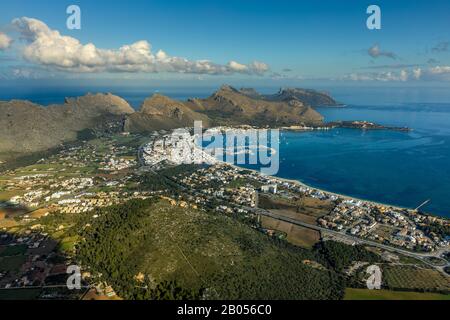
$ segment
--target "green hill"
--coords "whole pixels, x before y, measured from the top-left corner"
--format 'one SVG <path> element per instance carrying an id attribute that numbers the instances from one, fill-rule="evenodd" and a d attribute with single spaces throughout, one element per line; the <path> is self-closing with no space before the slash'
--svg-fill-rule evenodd
<path id="1" fill-rule="evenodd" d="M 310 251 L 294 247 L 282 242 L 277 242 L 231 218 L 202 211 L 172 206 L 168 201 L 158 200 L 146 200 L 144 201 L 132 201 L 124 205 L 102 209 L 97 212 L 100 216 L 93 225 L 85 230 L 78 254 L 84 266 L 90 265 L 92 274 L 102 274 L 101 278 L 111 284 L 120 296 L 127 299 L 142 299 L 152 297 L 150 290 L 144 287 L 154 288 L 160 283 L 173 280 L 187 292 L 197 293 L 205 298 L 224 299 L 341 299 L 344 294 L 344 285 L 334 272 L 307 265 L 304 261 L 314 259 L 314 254 Z"/>

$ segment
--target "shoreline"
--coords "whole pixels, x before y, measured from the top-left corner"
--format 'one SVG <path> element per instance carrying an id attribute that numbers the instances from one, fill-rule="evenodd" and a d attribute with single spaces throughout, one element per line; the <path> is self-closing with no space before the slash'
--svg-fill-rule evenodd
<path id="1" fill-rule="evenodd" d="M 395 209 L 400 210 L 414 211 L 414 209 L 380 202 L 364 199 L 330 191 L 312 186 L 305 183 L 299 180 L 286 178 L 271 175 L 266 177 L 268 177 L 282 181 L 291 183 L 327 194 L 337 196 L 346 200 L 353 200 L 358 201 L 372 205 L 386 207 Z M 259 176 L 263 174 L 259 171 L 254 169 L 250 169 L 233 164 L 225 162 L 219 162 L 221 163 L 229 165 L 237 169 L 242 170 L 247 170 L 258 174 Z M 450 218 L 434 214 L 428 213 L 422 213 L 422 215 L 428 216 L 432 216 L 446 220 Z"/>
<path id="2" fill-rule="evenodd" d="M 273 175 L 268 176 L 269 177 L 301 186 L 309 189 L 314 190 L 338 197 L 347 200 L 359 201 L 365 204 L 381 207 L 392 208 L 397 210 L 406 211 L 412 213 L 419 214 L 423 216 L 429 216 L 434 217 L 439 219 L 450 220 L 450 216 L 445 216 L 429 212 L 422 212 L 420 213 L 409 207 L 380 202 L 378 201 L 370 200 L 343 194 L 327 190 L 313 186 L 299 180 L 280 177 Z M 225 164 L 229 165 L 240 170 L 248 170 L 257 174 L 262 175 L 262 173 L 258 170 L 245 168 L 235 164 L 229 163 L 223 160 L 216 159 L 218 163 Z M 214 132 L 216 130 L 222 134 L 224 128 L 209 128 L 206 134 L 212 136 L 217 132 Z M 230 128 L 226 128 L 226 130 L 234 131 L 238 134 L 243 132 L 241 131 L 252 130 L 260 130 L 258 129 L 250 129 Z M 305 132 L 314 131 L 314 129 L 310 130 L 290 130 L 286 128 L 279 128 L 280 131 L 293 132 Z M 213 129 L 214 133 L 207 133 L 209 129 Z M 388 128 L 385 130 L 389 130 Z M 203 146 L 201 149 L 203 150 Z"/>

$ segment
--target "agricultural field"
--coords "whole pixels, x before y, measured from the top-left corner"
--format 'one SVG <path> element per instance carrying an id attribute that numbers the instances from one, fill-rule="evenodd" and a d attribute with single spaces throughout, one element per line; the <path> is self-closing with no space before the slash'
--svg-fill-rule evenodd
<path id="1" fill-rule="evenodd" d="M 295 245 L 306 248 L 312 248 L 320 239 L 320 233 L 317 231 L 294 225 L 290 223 L 282 221 L 277 220 L 270 217 L 262 217 L 261 219 L 263 228 L 276 230 L 285 233 L 287 236 L 286 240 Z"/>
<path id="2" fill-rule="evenodd" d="M 317 224 L 317 219 L 330 213 L 334 206 L 333 202 L 326 200 L 326 201 L 308 197 L 306 197 L 296 200 L 290 200 L 278 197 L 264 195 L 260 196 L 259 205 L 262 208 L 270 210 L 277 214 L 281 215 L 307 223 L 312 224 Z"/>
<path id="3" fill-rule="evenodd" d="M 0 202 L 5 201 L 9 201 L 12 197 L 16 196 L 20 196 L 24 194 L 26 192 L 22 190 L 10 190 L 8 191 L 0 191 Z"/>
<path id="4" fill-rule="evenodd" d="M 387 286 L 388 288 L 409 290 L 428 291 L 437 291 L 450 293 L 450 279 L 436 270 L 422 268 L 414 266 L 406 266 L 384 265 L 382 269 L 383 271 L 383 285 Z"/>
<path id="5" fill-rule="evenodd" d="M 33 211 L 29 214 L 31 218 L 36 219 L 38 219 L 42 217 L 47 215 L 49 212 L 49 210 L 44 208 Z"/>
<path id="6" fill-rule="evenodd" d="M 13 219 L 0 219 L 0 228 L 4 228 L 9 229 L 16 227 L 20 224 L 19 223 Z"/>
<path id="7" fill-rule="evenodd" d="M 298 201 L 298 211 L 303 214 L 311 216 L 316 218 L 316 219 L 324 216 L 330 213 L 334 207 L 334 205 L 331 201 L 327 200 L 322 200 L 310 197 L 304 197 Z"/>
<path id="8" fill-rule="evenodd" d="M 350 288 L 346 288 L 344 300 L 450 300 L 450 295 L 446 295 L 437 293 L 427 293 L 415 292 L 401 291 L 379 290 L 360 289 Z"/>

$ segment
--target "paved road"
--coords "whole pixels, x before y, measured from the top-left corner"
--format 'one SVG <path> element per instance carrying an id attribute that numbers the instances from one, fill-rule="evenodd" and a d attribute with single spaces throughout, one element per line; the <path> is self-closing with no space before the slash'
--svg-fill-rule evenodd
<path id="1" fill-rule="evenodd" d="M 418 259 L 431 266 L 439 270 L 439 271 L 443 271 L 443 266 L 437 266 L 433 264 L 426 260 L 426 258 L 434 257 L 438 257 L 442 253 L 441 250 L 431 253 L 421 253 L 413 252 L 406 250 L 386 245 L 373 241 L 357 237 L 341 232 L 332 230 L 315 225 L 310 224 L 294 219 L 285 216 L 279 215 L 269 211 L 259 208 L 255 208 L 245 207 L 245 209 L 249 210 L 255 213 L 275 219 L 318 231 L 331 234 L 351 240 L 358 244 L 364 244 L 383 249 L 389 251 L 398 253 Z"/>

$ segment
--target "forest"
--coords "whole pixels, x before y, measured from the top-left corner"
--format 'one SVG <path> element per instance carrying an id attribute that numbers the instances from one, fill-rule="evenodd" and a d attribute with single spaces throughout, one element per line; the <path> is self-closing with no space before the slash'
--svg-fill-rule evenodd
<path id="1" fill-rule="evenodd" d="M 271 238 L 230 217 L 214 213 L 173 207 L 161 199 L 144 200 L 133 200 L 124 204 L 97 210 L 98 219 L 81 233 L 82 240 L 77 247 L 77 257 L 83 269 L 88 269 L 97 281 L 105 281 L 112 286 L 120 297 L 127 299 L 322 299 L 343 299 L 346 280 L 338 272 L 356 258 L 374 258 L 363 249 L 327 242 L 311 250 L 296 247 L 284 241 Z M 310 261 L 315 261 L 317 265 L 311 266 Z"/>

